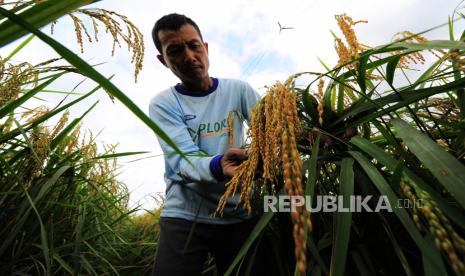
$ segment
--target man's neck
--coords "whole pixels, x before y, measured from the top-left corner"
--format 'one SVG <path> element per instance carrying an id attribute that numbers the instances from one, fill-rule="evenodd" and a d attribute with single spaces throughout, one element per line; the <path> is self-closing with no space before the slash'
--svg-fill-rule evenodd
<path id="1" fill-rule="evenodd" d="M 207 77 L 200 82 L 190 83 L 182 82 L 182 88 L 190 92 L 206 92 L 210 90 L 212 88 L 213 84 L 213 80 L 209 77 Z"/>

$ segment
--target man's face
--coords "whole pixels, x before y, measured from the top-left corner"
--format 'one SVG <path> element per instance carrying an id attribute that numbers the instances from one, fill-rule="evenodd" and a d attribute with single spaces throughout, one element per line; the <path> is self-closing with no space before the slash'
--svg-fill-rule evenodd
<path id="1" fill-rule="evenodd" d="M 209 77 L 208 72 L 209 65 L 208 52 L 208 44 L 203 42 L 195 28 L 189 24 L 184 24 L 178 31 L 162 30 L 158 32 L 162 48 L 162 54 L 157 56 L 160 61 L 167 67 L 184 83 L 197 83 Z"/>

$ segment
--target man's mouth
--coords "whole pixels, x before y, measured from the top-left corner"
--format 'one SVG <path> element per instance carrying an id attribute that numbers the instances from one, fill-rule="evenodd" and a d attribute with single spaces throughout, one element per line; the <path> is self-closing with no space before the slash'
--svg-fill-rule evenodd
<path id="1" fill-rule="evenodd" d="M 202 66 L 200 65 L 193 65 L 195 66 L 190 66 L 189 69 L 191 70 L 195 70 L 202 69 Z"/>
<path id="2" fill-rule="evenodd" d="M 190 66 L 188 67 L 188 71 L 193 72 L 198 72 L 203 70 L 203 66 L 199 65 L 194 65 L 196 66 Z"/>

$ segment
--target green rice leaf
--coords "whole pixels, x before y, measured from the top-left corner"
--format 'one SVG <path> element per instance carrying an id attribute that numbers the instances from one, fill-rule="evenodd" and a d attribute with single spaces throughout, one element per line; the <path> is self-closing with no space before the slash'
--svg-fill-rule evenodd
<path id="1" fill-rule="evenodd" d="M 448 16 L 448 22 L 449 38 L 450 40 L 454 40 L 454 37 L 453 24 L 450 16 Z"/>
<path id="2" fill-rule="evenodd" d="M 427 276 L 448 275 L 444 267 L 439 267 L 435 266 L 435 263 L 432 263 L 427 260 L 429 260 L 433 259 L 440 260 L 442 259 L 441 252 L 437 250 L 432 250 L 425 252 L 422 256 L 422 258 L 425 276 Z M 425 240 L 427 244 L 431 247 L 434 247 L 434 239 L 431 235 L 430 233 L 427 233 Z"/>
<path id="3" fill-rule="evenodd" d="M 397 130 L 399 135 L 410 150 L 440 182 L 443 186 L 458 202 L 465 209 L 465 181 L 465 166 L 453 156 L 442 148 L 428 137 L 423 134 L 409 125 L 404 121 L 400 119 L 395 119 L 391 122 Z"/>
<path id="4" fill-rule="evenodd" d="M 366 94 L 366 88 L 367 90 L 366 83 L 366 67 L 368 60 L 369 56 L 367 55 L 368 56 L 363 56 L 359 61 L 357 65 L 357 72 L 358 70 L 357 77 L 357 82 L 360 88 L 362 93 Z"/>
<path id="5" fill-rule="evenodd" d="M 317 170 L 317 165 L 319 148 L 321 132 L 318 132 L 315 142 L 312 149 L 312 153 L 308 164 L 307 173 L 307 180 L 305 186 L 305 196 L 309 195 L 309 196 L 313 197 L 316 184 Z"/>
<path id="6" fill-rule="evenodd" d="M 414 85 L 419 84 L 420 84 L 419 88 L 424 88 L 427 83 L 428 78 L 430 78 L 434 75 L 433 74 L 440 64 L 441 65 L 447 58 L 447 56 L 445 56 L 439 59 L 435 62 L 421 74 L 419 78 L 414 82 Z"/>
<path id="7" fill-rule="evenodd" d="M 112 154 L 107 154 L 98 156 L 94 158 L 92 158 L 93 160 L 98 159 L 116 158 L 119 157 L 129 156 L 142 154 L 149 153 L 149 151 L 139 151 L 137 152 L 123 152 Z"/>
<path id="8" fill-rule="evenodd" d="M 344 97 L 345 91 L 344 80 L 343 78 L 339 80 L 338 90 L 337 101 L 337 106 L 336 108 L 337 114 L 342 114 L 344 110 Z"/>
<path id="9" fill-rule="evenodd" d="M 53 255 L 53 259 L 54 259 L 60 264 L 62 268 L 70 274 L 72 275 L 76 275 L 76 274 L 71 267 L 67 264 L 65 260 L 58 255 L 59 254 L 54 253 Z"/>
<path id="10" fill-rule="evenodd" d="M 32 26 L 39 28 L 80 7 L 98 1 L 92 0 L 68 0 L 64 1 L 60 0 L 49 0 L 47 1 L 42 1 L 39 3 L 34 5 L 30 8 L 25 10 L 17 15 L 18 18 L 25 20 Z M 0 47 L 5 45 L 27 34 L 29 32 L 18 25 L 6 13 L 0 12 L 1 15 L 9 19 L 0 24 Z M 8 10 L 11 15 L 15 12 L 9 11 Z M 6 9 L 1 8 L 4 12 Z"/>
<path id="11" fill-rule="evenodd" d="M 456 209 L 446 200 L 433 189 L 423 181 L 410 170 L 404 167 L 403 170 L 403 174 L 409 178 L 414 182 L 422 189 L 428 192 L 433 200 L 437 203 L 439 207 L 443 212 L 463 229 L 465 228 L 465 217 L 460 211 Z M 388 170 L 395 172 L 398 162 L 397 160 L 390 156 L 381 148 L 371 143 L 367 140 L 361 137 L 355 136 L 350 141 L 351 143 L 359 148 L 367 154 L 371 156 L 377 160 L 382 165 L 387 167 Z"/>
<path id="12" fill-rule="evenodd" d="M 395 235 L 393 230 L 392 230 L 391 226 L 385 217 L 385 215 L 381 213 L 378 214 L 382 222 L 383 228 L 384 228 L 387 235 L 399 260 L 403 267 L 406 275 L 409 276 L 413 276 L 415 275 L 402 249 L 402 247 L 398 242 Z"/>
<path id="13" fill-rule="evenodd" d="M 325 64 L 325 62 L 319 58 L 317 58 L 322 66 L 324 67 L 326 71 L 331 71 L 331 68 Z"/>
<path id="14" fill-rule="evenodd" d="M 334 243 L 332 248 L 331 267 L 330 275 L 336 276 L 340 276 L 344 275 L 346 262 L 348 253 L 348 249 L 352 219 L 352 212 L 336 212 L 335 215 L 336 225 Z M 351 158 L 345 158 L 342 160 L 341 171 L 341 180 L 339 188 L 339 194 L 343 196 L 343 207 L 348 208 L 350 207 L 350 196 L 353 195 L 354 189 L 354 179 L 353 164 L 354 160 Z"/>
<path id="15" fill-rule="evenodd" d="M 317 108 L 318 102 L 315 98 L 314 96 L 309 93 L 309 87 L 306 88 L 306 89 L 302 91 L 302 100 L 304 107 L 305 111 L 310 117 L 314 122 L 318 121 L 318 115 Z"/>
<path id="16" fill-rule="evenodd" d="M 390 61 L 388 63 L 386 67 L 386 81 L 390 84 L 392 85 L 396 68 L 397 68 L 398 63 L 400 60 L 402 56 L 400 55 L 398 55 Z"/>
<path id="17" fill-rule="evenodd" d="M 74 260 L 73 270 L 78 274 L 79 274 L 81 267 L 80 257 L 81 255 L 81 249 L 83 242 L 82 236 L 83 234 L 83 229 L 85 224 L 86 214 L 86 204 L 84 204 L 79 206 L 78 211 L 79 209 L 78 216 L 78 221 L 76 225 L 75 232 L 75 238 L 73 254 L 73 262 Z"/>
<path id="18" fill-rule="evenodd" d="M 2 62 L 6 63 L 8 61 L 16 54 L 22 49 L 36 36 L 33 35 L 31 35 L 27 38 L 11 52 Z"/>
<path id="19" fill-rule="evenodd" d="M 430 40 L 432 41 L 427 41 L 423 43 L 406 43 L 402 42 L 393 44 L 394 47 L 401 47 L 405 49 L 412 50 L 422 50 L 443 49 L 458 49 L 465 50 L 465 42 L 460 41 L 442 40 Z"/>
<path id="20" fill-rule="evenodd" d="M 26 196 L 29 202 L 31 207 L 36 215 L 40 225 L 40 226 L 41 248 L 43 253 L 46 267 L 46 275 L 49 276 L 51 275 L 51 264 L 50 257 L 49 253 L 50 253 L 48 245 L 47 232 L 41 218 L 40 214 L 37 209 L 34 203 L 26 189 L 23 188 Z"/>
<path id="21" fill-rule="evenodd" d="M 325 274 L 329 274 L 329 270 L 319 251 L 323 250 L 322 249 L 319 245 L 321 244 L 321 239 L 318 245 L 316 245 L 312 233 L 310 233 L 307 237 L 307 248 L 309 248 L 311 254 L 315 261 L 317 265 Z M 308 270 L 313 270 L 310 266 Z M 298 270 L 296 270 L 297 274 Z"/>
<path id="22" fill-rule="evenodd" d="M 268 223 L 273 217 L 275 213 L 273 212 L 265 212 L 260 218 L 255 227 L 250 234 L 242 246 L 237 255 L 225 273 L 224 276 L 228 276 L 232 273 L 233 269 L 237 266 L 240 261 L 245 255 L 249 249 L 250 247 L 257 238 L 262 231 L 267 225 Z"/>
<path id="23" fill-rule="evenodd" d="M 431 268 L 436 272 L 444 272 L 436 275 L 446 275 L 446 273 L 442 259 L 434 258 L 435 254 L 436 248 L 425 241 L 420 233 L 417 229 L 407 212 L 404 208 L 394 208 L 392 209 L 422 253 L 425 260 Z M 399 199 L 378 170 L 359 152 L 353 151 L 349 151 L 349 153 L 361 166 L 370 179 L 380 192 L 381 194 L 386 196 L 392 207 Z"/>

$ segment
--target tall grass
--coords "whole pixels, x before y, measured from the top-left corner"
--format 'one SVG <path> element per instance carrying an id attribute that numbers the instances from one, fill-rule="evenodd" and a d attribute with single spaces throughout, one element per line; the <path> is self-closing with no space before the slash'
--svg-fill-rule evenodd
<path id="1" fill-rule="evenodd" d="M 116 157 L 138 154 L 138 152 L 117 152 L 114 145 L 97 144 L 91 131 L 82 130 L 80 124 L 98 103 L 88 107 L 87 111 L 77 116 L 69 114 L 67 110 L 95 93 L 107 92 L 121 101 L 156 132 L 169 140 L 165 134 L 152 122 L 115 86 L 92 67 L 62 45 L 43 33 L 38 28 L 70 12 L 78 38 L 89 31 L 75 13 L 91 17 L 94 23 L 99 20 L 109 29 L 113 40 L 124 40 L 134 52 L 135 74 L 140 70 L 143 53 L 143 42 L 140 32 L 126 17 L 106 10 L 74 10 L 90 1 L 56 1 L 24 1 L 9 5 L 3 2 L 0 8 L 0 44 L 4 45 L 25 34 L 31 32 L 50 44 L 70 65 L 55 65 L 56 59 L 33 65 L 26 62 L 10 63 L 11 58 L 25 47 L 33 37 L 27 39 L 0 62 L 0 207 L 0 270 L 3 275 L 54 275 L 58 274 L 115 275 L 124 274 L 143 275 L 150 271 L 156 244 L 158 211 L 140 216 L 135 215 L 136 208 L 128 208 L 129 193 L 125 185 L 117 180 Z M 86 76 L 96 81 L 96 87 L 89 92 L 71 99 L 52 104 L 53 108 L 41 106 L 31 107 L 30 102 L 58 80 L 76 73 Z M 126 24 L 128 33 L 124 33 L 118 26 L 117 19 Z"/>
<path id="2" fill-rule="evenodd" d="M 67 76 L 62 73 L 55 73 L 40 80 L 35 88 L 27 89 L 24 84 L 33 81 L 34 73 L 25 78 L 16 89 L 29 91 L 15 99 L 8 101 L 0 110 L 2 116 L 0 152 L 0 200 L 1 204 L 0 217 L 2 224 L 0 231 L 0 270 L 7 275 L 18 275 L 31 274 L 35 275 L 68 274 L 118 274 L 121 269 L 149 269 L 150 260 L 140 262 L 151 255 L 142 251 L 143 245 L 137 248 L 135 243 L 142 240 L 132 233 L 143 226 L 133 221 L 133 214 L 136 210 L 127 207 L 129 195 L 126 187 L 116 179 L 116 157 L 134 153 L 116 153 L 113 146 L 101 146 L 104 150 L 100 152 L 91 132 L 82 131 L 79 124 L 95 105 L 91 106 L 82 116 L 69 120 L 71 115 L 64 110 L 97 91 L 98 87 L 73 101 L 50 110 L 43 107 L 30 110 L 23 109 L 19 102 L 44 88 L 58 78 Z M 20 71 L 7 66 L 3 87 L 9 86 L 12 92 L 15 79 L 22 77 L 8 74 Z M 47 127 L 48 122 L 56 115 L 61 115 L 54 127 Z M 156 237 L 156 232 L 154 228 L 150 234 L 152 242 Z M 139 262 L 128 262 L 128 255 Z M 149 246 L 153 252 L 153 241 Z M 39 70 L 37 66 L 31 70 Z"/>

